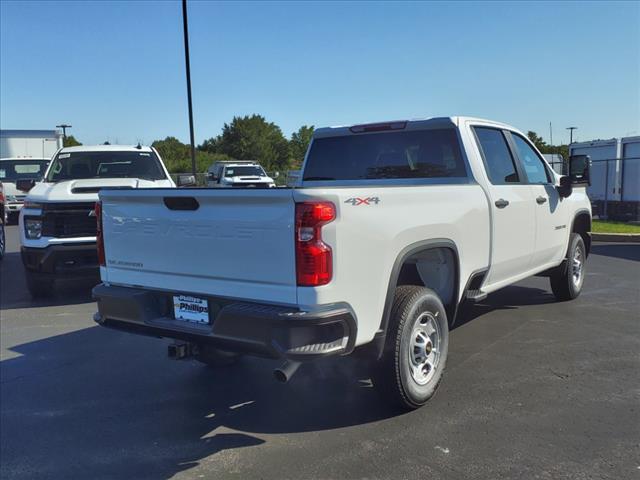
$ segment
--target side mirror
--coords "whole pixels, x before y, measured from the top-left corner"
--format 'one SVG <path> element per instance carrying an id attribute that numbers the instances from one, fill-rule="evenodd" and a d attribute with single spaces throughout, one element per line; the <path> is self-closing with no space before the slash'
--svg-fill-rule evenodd
<path id="1" fill-rule="evenodd" d="M 27 192 L 28 192 L 34 187 L 36 183 L 34 179 L 17 179 L 16 182 L 16 189 L 20 191 Z"/>
<path id="2" fill-rule="evenodd" d="M 590 175 L 590 171 L 591 161 L 589 155 L 574 155 L 569 158 L 569 177 L 572 185 L 591 186 Z"/>
<path id="3" fill-rule="evenodd" d="M 561 176 L 560 179 L 560 184 L 558 188 L 558 192 L 561 198 L 565 198 L 571 195 L 573 187 L 570 176 Z"/>
<path id="4" fill-rule="evenodd" d="M 179 188 L 190 187 L 195 187 L 197 184 L 195 175 L 191 174 L 179 174 L 177 177 L 177 185 Z"/>

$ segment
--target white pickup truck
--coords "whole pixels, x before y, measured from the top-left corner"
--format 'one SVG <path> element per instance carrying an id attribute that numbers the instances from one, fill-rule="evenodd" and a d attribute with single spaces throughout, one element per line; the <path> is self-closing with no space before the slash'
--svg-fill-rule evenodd
<path id="1" fill-rule="evenodd" d="M 297 184 L 289 189 L 102 190 L 100 195 L 98 244 L 101 252 L 101 283 L 92 291 L 99 307 L 94 320 L 105 327 L 178 340 L 169 350 L 175 356 L 194 355 L 205 363 L 223 362 L 244 353 L 286 360 L 275 376 L 286 381 L 301 361 L 360 351 L 371 356 L 374 385 L 406 408 L 418 408 L 433 395 L 442 377 L 448 352 L 448 331 L 462 302 L 482 300 L 487 294 L 532 275 L 549 275 L 553 292 L 560 301 L 575 298 L 582 288 L 590 245 L 591 211 L 584 187 L 590 174 L 588 157 L 571 158 L 571 176 L 558 177 L 524 135 L 506 124 L 464 117 L 450 117 L 316 129 Z"/>
<path id="2" fill-rule="evenodd" d="M 0 160 L 0 182 L 2 182 L 4 187 L 5 203 L 5 220 L 7 224 L 17 222 L 20 211 L 23 205 L 26 194 L 16 188 L 16 181 L 28 179 L 39 181 L 43 176 L 51 159 L 39 158 L 5 158 Z"/>
<path id="3" fill-rule="evenodd" d="M 20 217 L 19 227 L 22 259 L 26 270 L 27 287 L 34 298 L 50 295 L 56 279 L 67 278 L 97 278 L 99 273 L 96 245 L 96 221 L 94 209 L 99 190 L 106 187 L 124 189 L 161 187 L 170 188 L 176 187 L 155 149 L 141 146 L 100 145 L 62 148 L 55 154 L 41 181 L 31 178 L 17 178 L 16 187 L 24 193 L 28 192 Z"/>
<path id="4" fill-rule="evenodd" d="M 274 179 L 268 176 L 261 165 L 253 161 L 234 161 L 220 161 L 213 164 L 208 170 L 207 177 L 207 185 L 212 188 L 234 188 L 241 187 L 264 188 L 271 188 L 275 187 Z"/>

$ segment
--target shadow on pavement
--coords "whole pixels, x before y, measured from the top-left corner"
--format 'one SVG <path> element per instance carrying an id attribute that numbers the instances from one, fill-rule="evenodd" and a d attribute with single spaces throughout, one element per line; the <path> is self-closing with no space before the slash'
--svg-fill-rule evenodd
<path id="1" fill-rule="evenodd" d="M 91 293 L 91 288 L 99 282 L 99 276 L 94 280 L 58 280 L 51 296 L 47 298 L 37 299 L 32 299 L 27 289 L 23 264 L 19 252 L 11 252 L 6 254 L 0 266 L 0 309 L 5 310 L 20 308 L 56 306 L 79 304 L 92 302 Z"/>
<path id="2" fill-rule="evenodd" d="M 18 477 L 25 464 L 33 466 L 35 477 L 66 478 L 82 477 L 103 478 L 167 478 L 218 452 L 265 443 L 264 434 L 317 431 L 367 423 L 399 414 L 381 401 L 369 382 L 366 368 L 353 358 L 320 361 L 313 365 L 304 365 L 289 384 L 279 384 L 272 378 L 272 370 L 279 363 L 265 359 L 244 358 L 235 366 L 212 369 L 190 360 L 174 361 L 166 359 L 166 342 L 112 331 L 97 327 L 86 329 L 12 347 L 11 351 L 22 355 L 0 362 L 1 393 L 0 412 L 1 416 L 4 478 Z"/>
<path id="3" fill-rule="evenodd" d="M 484 301 L 474 304 L 464 304 L 460 307 L 453 330 L 462 326 L 477 318 L 496 310 L 505 310 L 518 309 L 519 307 L 552 303 L 557 302 L 550 289 L 546 290 L 538 288 L 526 287 L 516 285 L 504 288 L 488 295 Z"/>
<path id="4" fill-rule="evenodd" d="M 594 244 L 591 248 L 591 254 L 596 255 L 612 257 L 639 262 L 640 260 L 640 245 L 630 243 L 628 244 Z"/>

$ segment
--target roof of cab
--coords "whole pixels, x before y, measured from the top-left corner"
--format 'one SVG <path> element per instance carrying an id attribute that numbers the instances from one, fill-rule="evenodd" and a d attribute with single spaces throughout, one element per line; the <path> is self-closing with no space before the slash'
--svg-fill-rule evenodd
<path id="1" fill-rule="evenodd" d="M 152 150 L 149 146 L 127 145 L 83 145 L 81 146 L 65 147 L 60 150 L 60 153 L 87 152 L 129 151 L 134 152 L 151 152 Z"/>
<path id="2" fill-rule="evenodd" d="M 487 124 L 503 128 L 514 129 L 513 127 L 503 123 L 480 118 L 463 116 L 453 116 L 449 117 L 435 117 L 406 120 L 399 120 L 376 122 L 371 122 L 349 125 L 344 125 L 319 128 L 314 131 L 314 137 L 326 137 L 346 135 L 353 133 L 351 129 L 355 127 L 379 125 L 382 124 L 398 124 L 403 123 L 407 124 L 400 130 L 413 130 L 425 128 L 431 128 L 457 126 L 467 122 Z"/>

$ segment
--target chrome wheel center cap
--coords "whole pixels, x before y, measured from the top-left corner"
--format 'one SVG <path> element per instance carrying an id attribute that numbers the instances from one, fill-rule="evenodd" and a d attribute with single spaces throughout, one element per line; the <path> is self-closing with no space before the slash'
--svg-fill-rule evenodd
<path id="1" fill-rule="evenodd" d="M 424 385 L 430 381 L 435 371 L 440 359 L 440 353 L 441 331 L 436 316 L 429 312 L 425 312 L 419 316 L 414 325 L 409 346 L 408 359 L 411 372 L 414 381 L 420 385 Z"/>

